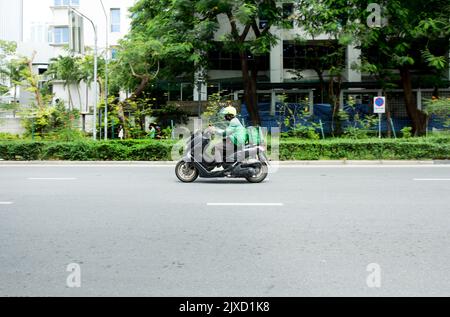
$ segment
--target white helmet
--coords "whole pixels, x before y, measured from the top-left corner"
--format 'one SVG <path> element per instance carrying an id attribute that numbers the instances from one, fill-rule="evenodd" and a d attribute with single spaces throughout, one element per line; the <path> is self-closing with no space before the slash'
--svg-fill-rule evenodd
<path id="1" fill-rule="evenodd" d="M 232 106 L 227 106 L 229 107 L 224 108 L 222 112 L 223 115 L 225 116 L 229 115 L 233 115 L 235 118 L 237 115 L 237 110 L 236 108 Z"/>

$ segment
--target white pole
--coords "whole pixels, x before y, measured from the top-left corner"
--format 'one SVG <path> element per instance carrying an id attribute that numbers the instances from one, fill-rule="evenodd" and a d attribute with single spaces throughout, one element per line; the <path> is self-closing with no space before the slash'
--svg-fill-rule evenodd
<path id="1" fill-rule="evenodd" d="M 108 74 L 109 52 L 109 27 L 108 16 L 104 5 L 102 0 L 100 0 L 105 15 L 106 25 L 106 43 L 105 64 L 105 86 L 104 90 L 105 96 L 105 103 L 104 122 L 104 137 L 105 141 L 108 140 Z"/>
<path id="2" fill-rule="evenodd" d="M 382 136 L 382 115 L 380 112 L 379 117 L 379 137 L 381 140 Z"/>
<path id="3" fill-rule="evenodd" d="M 96 119 L 97 113 L 98 91 L 98 40 L 97 27 L 93 21 L 85 15 L 76 9 L 74 8 L 69 5 L 69 9 L 75 12 L 84 18 L 88 20 L 92 24 L 94 31 L 95 44 L 94 53 L 94 102 L 93 125 L 93 139 L 97 141 L 97 117 Z"/>
<path id="4" fill-rule="evenodd" d="M 98 91 L 98 44 L 97 27 L 98 26 L 94 25 L 95 49 L 94 47 L 94 99 L 93 130 L 93 139 L 97 141 L 97 113 Z"/>

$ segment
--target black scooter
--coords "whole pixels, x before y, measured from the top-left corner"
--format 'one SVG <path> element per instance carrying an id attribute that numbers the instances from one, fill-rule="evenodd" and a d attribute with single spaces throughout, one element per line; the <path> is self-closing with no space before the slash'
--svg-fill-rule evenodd
<path id="1" fill-rule="evenodd" d="M 198 177 L 205 178 L 244 178 L 251 183 L 260 183 L 264 181 L 268 175 L 268 170 L 269 162 L 267 157 L 265 148 L 259 145 L 250 144 L 238 149 L 233 153 L 227 156 L 225 155 L 224 163 L 217 163 L 209 159 L 205 159 L 205 150 L 211 142 L 211 135 L 207 133 L 198 132 L 192 135 L 188 142 L 185 155 L 181 161 L 176 166 L 176 175 L 181 182 L 188 183 L 194 182 Z M 222 167 L 224 170 L 215 171 L 213 170 L 218 167 Z"/>

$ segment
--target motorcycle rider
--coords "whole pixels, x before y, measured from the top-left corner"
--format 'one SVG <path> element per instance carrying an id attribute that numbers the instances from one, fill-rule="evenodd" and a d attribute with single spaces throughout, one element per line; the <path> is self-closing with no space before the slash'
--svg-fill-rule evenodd
<path id="1" fill-rule="evenodd" d="M 221 141 L 214 145 L 214 158 L 216 163 L 219 164 L 224 163 L 224 159 L 223 154 L 226 153 L 226 158 L 233 153 L 236 152 L 237 148 L 244 146 L 246 142 L 247 136 L 247 132 L 245 128 L 237 117 L 237 109 L 232 106 L 228 106 L 222 110 L 222 114 L 225 118 L 225 120 L 229 122 L 229 126 L 224 130 L 212 127 L 213 131 L 217 134 L 222 135 L 223 139 Z"/>

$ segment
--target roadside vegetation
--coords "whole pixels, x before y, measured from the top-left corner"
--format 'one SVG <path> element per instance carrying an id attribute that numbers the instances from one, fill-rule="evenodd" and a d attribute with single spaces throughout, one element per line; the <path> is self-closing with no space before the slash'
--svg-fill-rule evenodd
<path id="1" fill-rule="evenodd" d="M 257 99 L 258 78 L 261 64 L 279 39 L 272 32 L 273 26 L 289 30 L 295 24 L 303 28 L 305 38 L 298 37 L 292 40 L 298 45 L 321 34 L 328 34 L 332 42 L 319 44 L 305 56 L 305 64 L 316 73 L 320 83 L 315 102 L 329 104 L 332 109 L 330 129 L 325 129 L 324 122 L 315 119 L 307 99 L 300 102 L 305 108 L 293 111 L 280 96 L 278 126 L 282 129 L 280 154 L 282 159 L 449 159 L 450 99 L 439 95 L 440 89 L 448 86 L 443 77 L 449 66 L 448 52 L 441 49 L 450 37 L 450 26 L 448 22 L 448 1 L 388 1 L 383 9 L 386 19 L 378 28 L 362 23 L 370 17 L 366 2 L 345 0 L 331 1 L 296 0 L 297 13 L 289 15 L 272 0 L 258 5 L 253 1 L 138 0 L 130 10 L 132 18 L 131 30 L 116 48 L 116 58 L 109 63 L 108 87 L 105 78 L 105 60 L 101 56 L 98 63 L 100 96 L 99 113 L 104 113 L 106 94 L 108 90 L 108 119 L 106 125 L 99 117 L 97 129 L 100 140 L 106 128 L 110 142 L 92 142 L 92 133 L 86 132 L 82 104 L 81 84 L 93 84 L 93 54 L 89 47 L 85 56 L 76 56 L 69 52 L 52 60 L 48 72 L 39 75 L 32 71 L 35 54 L 20 57 L 13 42 L 0 41 L 0 75 L 4 80 L 0 86 L 0 94 L 12 93 L 11 101 L 0 104 L 0 112 L 7 112 L 21 118 L 25 132 L 22 136 L 0 133 L 0 159 L 7 160 L 166 160 L 172 144 L 172 126 L 186 123 L 190 114 L 176 103 L 170 103 L 170 81 L 174 79 L 194 84 L 191 88 L 206 78 L 210 55 L 219 50 L 238 55 L 242 71 L 242 86 L 250 122 L 246 125 L 260 126 L 261 121 Z M 346 64 L 345 51 L 348 46 L 357 46 L 364 52 L 376 50 L 378 56 L 367 55 L 351 68 L 365 73 L 378 83 L 384 95 L 390 88 L 403 90 L 406 111 L 410 125 L 399 131 L 392 128 L 379 139 L 378 130 L 379 118 L 359 111 L 354 99 L 345 100 L 346 111 L 342 110 L 340 97 Z M 426 82 L 434 88 L 433 99 L 424 101 L 423 110 L 417 109 L 413 96 L 414 72 L 418 64 L 427 75 Z M 211 96 L 204 119 L 211 120 L 224 103 L 231 102 L 229 93 L 220 92 Z M 51 86 L 63 82 L 67 92 L 66 102 L 55 100 Z M 221 37 L 220 43 L 214 40 L 220 14 L 231 31 Z M 25 107 L 19 107 L 17 92 L 19 87 L 31 93 L 32 101 Z M 160 127 L 159 140 L 149 140 L 149 119 Z M 440 122 L 439 132 L 428 128 L 430 121 Z M 298 67 L 292 71 L 300 80 L 304 69 Z M 124 141 L 118 141 L 121 131 Z M 334 53 L 323 55 L 324 50 Z"/>

